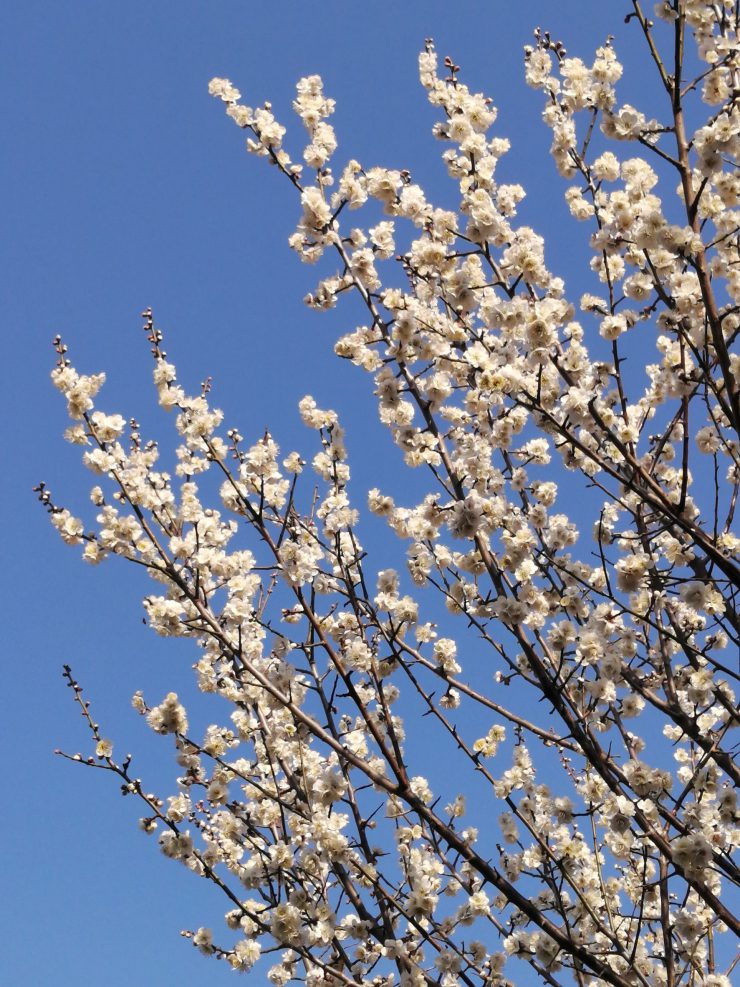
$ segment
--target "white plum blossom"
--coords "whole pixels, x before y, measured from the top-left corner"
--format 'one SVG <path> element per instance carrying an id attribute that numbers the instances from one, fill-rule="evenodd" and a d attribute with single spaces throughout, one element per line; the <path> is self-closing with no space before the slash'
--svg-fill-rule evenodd
<path id="1" fill-rule="evenodd" d="M 350 294 L 358 305 L 333 348 L 377 401 L 378 418 L 398 452 L 390 461 L 415 473 L 397 484 L 351 421 L 306 395 L 297 410 L 311 433 L 307 448 L 285 454 L 269 432 L 239 432 L 212 402 L 210 378 L 195 395 L 181 385 L 150 310 L 143 313 L 160 409 L 171 414 L 178 445 L 162 456 L 135 420 L 97 406 L 105 374 L 79 374 L 59 337 L 53 381 L 73 422 L 65 433 L 94 477 L 89 521 L 56 503 L 43 482 L 36 490 L 60 536 L 93 564 L 115 554 L 156 583 L 144 596 L 145 623 L 162 637 L 187 639 L 204 714 L 172 692 L 152 708 L 138 692 L 133 706 L 174 748 L 178 774 L 171 795 L 150 794 L 102 734 L 68 667 L 64 673 L 92 734 L 95 756 L 70 758 L 117 774 L 124 793 L 144 802 L 141 829 L 158 835 L 160 850 L 224 892 L 231 946 L 206 926 L 185 934 L 199 951 L 272 984 L 505 987 L 522 976 L 560 984 L 729 987 L 722 936 L 740 930 L 729 903 L 739 876 L 733 854 L 740 834 L 734 749 L 740 539 L 735 532 L 740 475 L 739 236 L 737 25 L 732 3 L 631 4 L 625 29 L 641 39 L 657 81 L 649 99 L 623 82 L 618 40 L 573 53 L 543 30 L 525 51 L 524 81 L 541 93 L 553 158 L 576 234 L 586 230 L 582 285 L 560 276 L 582 260 L 565 222 L 555 243 L 526 200 L 491 100 L 467 87 L 462 69 L 426 42 L 418 67 L 454 193 L 439 200 L 403 169 L 349 158 L 333 173 L 335 103 L 317 73 L 300 79 L 293 106 L 308 139 L 296 165 L 287 150 L 292 139 L 268 102 L 253 110 L 229 80 L 213 78 L 208 89 L 247 136 L 247 150 L 273 164 L 294 200 L 297 224 L 288 244 L 321 274 L 305 302 L 326 311 Z M 361 484 L 350 468 L 351 451 L 364 458 Z M 402 544 L 394 563 L 384 527 Z"/>

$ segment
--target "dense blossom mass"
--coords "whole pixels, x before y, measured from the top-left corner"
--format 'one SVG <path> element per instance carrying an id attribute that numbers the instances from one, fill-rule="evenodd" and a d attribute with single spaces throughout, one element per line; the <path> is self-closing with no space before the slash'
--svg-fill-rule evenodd
<path id="1" fill-rule="evenodd" d="M 291 157 L 270 104 L 251 109 L 225 78 L 209 84 L 256 154 L 277 167 L 301 202 L 291 246 L 303 261 L 327 265 L 307 304 L 330 309 L 342 294 L 357 298 L 363 322 L 336 341 L 335 353 L 370 374 L 381 417 L 409 468 L 422 468 L 429 482 L 419 503 L 401 504 L 380 488 L 369 491 L 367 509 L 387 523 L 405 548 L 405 563 L 375 572 L 360 539 L 343 431 L 337 415 L 306 396 L 298 410 L 317 441 L 310 483 L 300 453 L 282 454 L 270 434 L 250 440 L 224 425 L 206 386 L 193 397 L 180 383 L 150 312 L 144 313 L 160 405 L 174 415 L 179 441 L 174 475 L 159 467 L 157 445 L 142 438 L 138 424 L 97 408 L 104 377 L 75 371 L 60 339 L 54 379 L 73 420 L 67 434 L 96 478 L 93 529 L 39 491 L 62 538 L 95 564 L 112 553 L 141 565 L 155 581 L 144 601 L 147 623 L 159 635 L 189 637 L 200 650 L 195 669 L 200 690 L 223 697 L 224 720 L 194 737 L 182 700 L 173 692 L 153 704 L 138 692 L 133 703 L 153 730 L 174 740 L 180 775 L 169 798 L 148 793 L 89 716 L 97 764 L 117 773 L 145 805 L 142 827 L 157 837 L 163 853 L 219 886 L 228 900 L 224 937 L 204 927 L 188 934 L 197 948 L 273 984 L 472 987 L 518 983 L 731 987 L 729 941 L 740 925 L 730 905 L 740 875 L 733 859 L 739 820 L 731 730 L 737 725 L 739 538 L 733 525 L 740 482 L 739 229 L 740 72 L 735 1 L 665 0 L 647 17 L 637 1 L 627 7 L 664 98 L 658 120 L 619 100 L 622 66 L 609 40 L 586 62 L 541 32 L 525 54 L 525 81 L 542 94 L 554 161 L 574 220 L 583 223 L 593 253 L 580 298 L 551 270 L 543 237 L 516 218 L 526 190 L 497 177 L 510 143 L 496 132 L 492 100 L 467 88 L 451 58 L 441 64 L 430 40 L 419 58 L 420 80 L 439 118 L 433 129 L 460 200 L 458 212 L 436 207 L 408 172 L 351 161 L 334 170 L 333 105 L 316 74 L 299 81 L 294 107 L 308 135 L 301 161 Z M 440 774 L 405 738 L 421 715 L 462 769 Z M 363 206 L 369 221 L 346 229 L 344 219 Z"/>

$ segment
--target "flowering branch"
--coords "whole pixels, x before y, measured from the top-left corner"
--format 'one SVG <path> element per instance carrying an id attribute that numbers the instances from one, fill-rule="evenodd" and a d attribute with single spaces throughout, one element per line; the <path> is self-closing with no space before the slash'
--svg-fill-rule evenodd
<path id="1" fill-rule="evenodd" d="M 435 207 L 408 172 L 350 162 L 334 176 L 333 104 L 317 75 L 300 80 L 294 107 L 308 135 L 302 164 L 292 160 L 270 103 L 253 110 L 228 80 L 214 79 L 209 87 L 247 137 L 247 149 L 275 166 L 300 198 L 301 216 L 289 243 L 304 262 L 334 264 L 305 301 L 321 310 L 354 296 L 365 324 L 339 338 L 334 351 L 372 376 L 380 416 L 410 469 L 424 469 L 428 483 L 419 502 L 405 508 L 375 488 L 367 505 L 406 545 L 406 572 L 370 569 L 339 416 L 305 396 L 299 413 L 315 435 L 317 490 L 304 490 L 302 455 L 281 453 L 269 432 L 249 445 L 210 403 L 210 380 L 192 397 L 179 383 L 150 310 L 143 313 L 160 406 L 174 413 L 178 437 L 176 478 L 157 467 L 158 447 L 141 439 L 139 425 L 94 404 L 105 376 L 78 374 L 58 337 L 54 380 L 74 421 L 67 434 L 102 484 L 92 489 L 97 528 L 92 530 L 37 487 L 55 528 L 93 564 L 114 553 L 145 569 L 160 589 L 143 600 L 149 625 L 159 634 L 192 638 L 201 652 L 195 668 L 199 689 L 221 697 L 231 725 L 211 725 L 201 742 L 189 736 L 186 708 L 174 692 L 152 707 L 137 693 L 133 704 L 155 731 L 173 736 L 182 774 L 168 803 L 146 795 L 102 740 L 68 668 L 65 673 L 92 731 L 97 756 L 73 759 L 115 772 L 148 806 L 144 830 L 160 829 L 161 850 L 220 886 L 230 901 L 226 924 L 237 936 L 234 946 L 215 946 L 209 929 L 183 933 L 202 951 L 249 971 L 265 951 L 284 950 L 267 977 L 279 984 L 506 985 L 506 958 L 522 958 L 544 983 L 729 987 L 729 973 L 718 973 L 721 933 L 740 931 L 727 897 L 740 881 L 733 855 L 738 836 L 735 670 L 723 651 L 739 647 L 740 541 L 732 530 L 740 483 L 740 360 L 732 348 L 740 330 L 739 231 L 737 26 L 726 5 L 670 0 L 656 5 L 659 30 L 634 0 L 627 18 L 639 29 L 669 105 L 662 123 L 617 100 L 622 68 L 610 38 L 587 64 L 539 29 L 525 55 L 525 80 L 543 93 L 556 170 L 570 183 L 564 196 L 575 221 L 590 223 L 592 291 L 575 304 L 546 263 L 543 238 L 515 218 L 525 189 L 496 177 L 509 141 L 489 133 L 497 114 L 491 100 L 469 90 L 451 57 L 442 76 L 431 40 L 419 57 L 420 79 L 440 117 L 433 130 L 461 198 L 458 212 Z M 422 718 L 468 781 L 440 772 L 434 756 L 407 743 L 406 727 Z M 677 176 L 685 223 L 672 223 L 657 190 Z M 340 223 L 361 206 L 387 217 L 345 232 Z M 685 80 L 689 37 L 707 68 Z M 700 99 L 713 108 L 702 126 L 688 133 Z M 612 147 L 628 144 L 650 157 L 620 157 Z M 441 636 L 439 626 L 457 619 L 457 637 Z M 655 362 L 645 359 L 654 327 Z"/>

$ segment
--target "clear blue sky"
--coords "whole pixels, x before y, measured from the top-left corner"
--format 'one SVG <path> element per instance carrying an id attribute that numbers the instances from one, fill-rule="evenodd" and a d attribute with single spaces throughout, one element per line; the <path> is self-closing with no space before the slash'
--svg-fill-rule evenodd
<path id="1" fill-rule="evenodd" d="M 242 150 L 242 137 L 205 90 L 212 75 L 230 76 L 252 105 L 269 98 L 298 135 L 300 125 L 289 109 L 296 79 L 318 71 L 337 102 L 338 163 L 354 156 L 364 163 L 408 168 L 440 203 L 457 204 L 438 157 L 442 148 L 428 133 L 435 118 L 416 79 L 416 56 L 427 35 L 462 65 L 466 83 L 493 96 L 500 109 L 497 131 L 514 143 L 501 173 L 530 191 L 525 220 L 550 237 L 549 266 L 568 278 L 586 251 L 554 240 L 566 217 L 561 184 L 546 154 L 550 136 L 540 121 L 541 100 L 523 82 L 522 49 L 539 23 L 587 59 L 610 32 L 630 66 L 637 34 L 620 46 L 626 4 L 544 0 L 471 2 L 259 3 L 232 0 L 102 3 L 97 0 L 25 0 L 5 5 L 0 33 L 4 134 L 1 166 L 4 195 L 2 253 L 5 387 L 4 633 L 4 944 L 0 966 L 4 982 L 42 987 L 221 984 L 235 978 L 224 966 L 203 959 L 177 935 L 181 928 L 208 924 L 219 930 L 224 906 L 208 886 L 164 859 L 137 829 L 138 808 L 120 799 L 114 779 L 54 759 L 53 748 L 78 749 L 87 739 L 60 677 L 61 664 L 69 661 L 95 703 L 94 711 L 118 749 L 141 751 L 140 770 L 147 785 L 169 795 L 174 777 L 168 746 L 150 735 L 128 705 L 140 686 L 156 701 L 169 688 L 185 688 L 194 656 L 185 644 L 158 640 L 142 626 L 140 600 L 149 585 L 115 562 L 91 571 L 52 532 L 30 490 L 42 478 L 69 507 L 85 504 L 91 480 L 60 436 L 66 424 L 63 403 L 49 385 L 54 333 L 62 333 L 80 370 L 109 372 L 102 403 L 109 410 L 146 419 L 153 407 L 147 346 L 139 329 L 141 308 L 152 305 L 183 379 L 191 388 L 210 373 L 228 420 L 251 438 L 269 427 L 283 447 L 312 451 L 311 436 L 299 423 L 295 403 L 308 391 L 342 412 L 351 449 L 379 441 L 381 467 L 356 463 L 358 501 L 378 470 L 392 471 L 396 452 L 379 432 L 365 377 L 330 356 L 339 329 L 354 326 L 355 312 L 342 308 L 328 317 L 311 313 L 300 303 L 318 273 L 301 265 L 285 244 L 297 217 L 297 204 L 277 175 Z M 623 98 L 637 102 L 644 78 L 636 68 Z"/>

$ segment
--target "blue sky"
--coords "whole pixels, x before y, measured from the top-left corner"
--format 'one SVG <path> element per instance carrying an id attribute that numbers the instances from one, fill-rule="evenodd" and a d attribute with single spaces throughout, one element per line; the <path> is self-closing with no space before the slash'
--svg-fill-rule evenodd
<path id="1" fill-rule="evenodd" d="M 297 218 L 297 203 L 276 174 L 243 151 L 242 137 L 206 92 L 212 75 L 230 76 L 252 105 L 268 98 L 299 139 L 300 124 L 289 109 L 296 79 L 318 71 L 337 102 L 338 163 L 355 156 L 364 164 L 408 168 L 439 204 L 457 204 L 429 131 L 435 118 L 416 79 L 416 56 L 426 36 L 462 65 L 465 82 L 492 95 L 500 109 L 496 132 L 513 140 L 501 174 L 529 189 L 525 220 L 552 239 L 547 258 L 555 272 L 577 279 L 577 263 L 588 259 L 582 236 L 559 248 L 556 238 L 567 218 L 560 181 L 546 154 L 550 136 L 540 121 L 541 98 L 524 86 L 521 51 L 538 23 L 566 41 L 569 52 L 589 57 L 610 32 L 632 72 L 623 99 L 637 102 L 644 87 L 644 60 L 633 63 L 636 35 L 622 45 L 624 4 L 540 0 L 480 3 L 423 1 L 320 4 L 127 0 L 126 4 L 27 0 L 6 5 L 0 33 L 4 143 L 0 170 L 6 195 L 2 249 L 5 367 L 5 602 L 5 809 L 4 980 L 16 984 L 196 985 L 226 983 L 233 973 L 198 956 L 178 935 L 180 928 L 219 924 L 224 907 L 211 889 L 163 858 L 136 828 L 137 808 L 121 800 L 114 780 L 53 758 L 54 747 L 77 751 L 88 739 L 61 679 L 61 665 L 70 662 L 94 703 L 94 712 L 119 751 L 134 750 L 146 785 L 169 795 L 173 773 L 167 746 L 149 734 L 129 706 L 137 687 L 155 699 L 170 688 L 185 689 L 191 674 L 187 644 L 157 640 L 142 626 L 140 600 L 149 585 L 115 562 L 93 571 L 61 544 L 35 502 L 30 488 L 41 479 L 71 508 L 86 504 L 91 480 L 63 440 L 64 406 L 47 379 L 54 362 L 51 338 L 61 332 L 80 370 L 109 372 L 101 403 L 108 410 L 156 422 L 147 349 L 138 313 L 151 304 L 187 387 L 213 374 L 216 402 L 249 438 L 269 428 L 283 447 L 312 451 L 311 436 L 300 424 L 295 404 L 308 391 L 342 413 L 351 450 L 377 449 L 371 463 L 355 457 L 358 494 L 395 470 L 396 452 L 379 429 L 365 377 L 331 357 L 332 340 L 357 317 L 345 307 L 326 317 L 306 310 L 300 299 L 314 286 L 317 271 L 301 265 L 285 244 Z M 387 563 L 388 544 L 377 543 L 378 568 Z"/>

